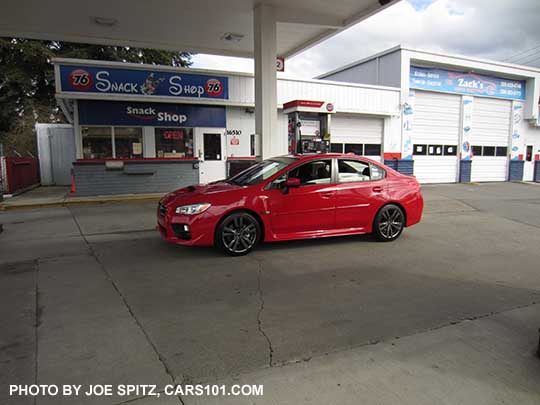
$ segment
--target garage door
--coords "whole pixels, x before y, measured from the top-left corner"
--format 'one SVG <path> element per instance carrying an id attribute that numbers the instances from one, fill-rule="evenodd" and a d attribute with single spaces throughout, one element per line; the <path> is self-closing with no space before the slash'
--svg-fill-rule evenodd
<path id="1" fill-rule="evenodd" d="M 457 181 L 458 163 L 457 148 L 459 141 L 461 96 L 441 93 L 416 91 L 412 140 L 413 144 L 414 174 L 420 183 L 451 183 Z"/>
<path id="2" fill-rule="evenodd" d="M 471 142 L 473 150 L 473 157 L 471 171 L 471 181 L 479 182 L 486 181 L 505 181 L 507 178 L 508 168 L 508 148 L 511 120 L 511 101 L 479 97 L 475 97 L 473 105 L 472 128 Z"/>
<path id="3" fill-rule="evenodd" d="M 375 160 L 381 161 L 383 129 L 383 120 L 379 118 L 363 117 L 356 115 L 335 114 L 331 119 L 331 151 L 339 153 L 355 153 L 359 155 L 363 155 Z"/>

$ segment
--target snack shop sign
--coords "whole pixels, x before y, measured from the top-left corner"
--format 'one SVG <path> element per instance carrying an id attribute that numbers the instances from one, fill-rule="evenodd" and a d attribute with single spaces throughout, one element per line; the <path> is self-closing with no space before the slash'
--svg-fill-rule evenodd
<path id="1" fill-rule="evenodd" d="M 228 99 L 228 77 L 185 73 L 119 68 L 107 68 L 91 66 L 59 65 L 60 83 L 61 91 L 91 94 L 112 94 L 169 97 L 181 97 L 211 99 Z"/>

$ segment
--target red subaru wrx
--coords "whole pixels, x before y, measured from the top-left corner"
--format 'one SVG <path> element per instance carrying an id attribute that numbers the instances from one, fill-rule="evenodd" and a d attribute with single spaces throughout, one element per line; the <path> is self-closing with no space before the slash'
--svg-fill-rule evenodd
<path id="1" fill-rule="evenodd" d="M 181 245 L 216 246 L 229 255 L 247 255 L 260 241 L 269 242 L 299 239 L 371 233 L 380 241 L 392 241 L 399 237 L 404 227 L 414 225 L 420 221 L 423 208 L 423 198 L 416 178 L 401 174 L 379 163 L 363 157 L 344 154 L 318 154 L 276 157 L 261 162 L 228 179 L 204 185 L 189 186 L 167 194 L 159 202 L 157 214 L 159 232 L 167 241 Z"/>

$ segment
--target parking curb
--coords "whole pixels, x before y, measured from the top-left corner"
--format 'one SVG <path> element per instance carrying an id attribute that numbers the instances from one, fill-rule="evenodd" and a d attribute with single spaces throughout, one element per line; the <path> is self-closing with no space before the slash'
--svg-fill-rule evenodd
<path id="1" fill-rule="evenodd" d="M 119 197 L 102 198 L 89 200 L 76 199 L 71 201 L 67 200 L 47 203 L 36 203 L 12 205 L 10 204 L 0 204 L 0 211 L 22 210 L 27 209 L 52 208 L 88 205 L 99 205 L 109 203 L 118 203 L 122 202 L 129 203 L 134 202 L 157 201 L 163 197 L 163 195 L 153 195 L 151 196 L 141 196 Z"/>

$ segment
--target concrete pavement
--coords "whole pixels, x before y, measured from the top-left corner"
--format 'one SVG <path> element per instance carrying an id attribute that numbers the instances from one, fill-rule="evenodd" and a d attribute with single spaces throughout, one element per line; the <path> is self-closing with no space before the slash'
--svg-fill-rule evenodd
<path id="1" fill-rule="evenodd" d="M 510 183 L 424 187 L 426 207 L 423 223 L 406 230 L 401 239 L 391 244 L 380 244 L 365 236 L 263 245 L 249 257 L 225 258 L 212 249 L 175 247 L 162 242 L 154 231 L 155 202 L 0 212 L 5 229 L 0 238 L 0 403 L 34 403 L 32 398 L 10 398 L 6 393 L 8 383 L 128 383 L 165 385 L 173 382 L 264 383 L 264 397 L 236 398 L 154 397 L 72 398 L 37 398 L 37 403 L 156 403 L 359 403 L 506 403 L 539 403 L 540 360 L 534 356 L 540 324 L 540 276 L 538 272 L 540 232 L 540 187 Z"/>

